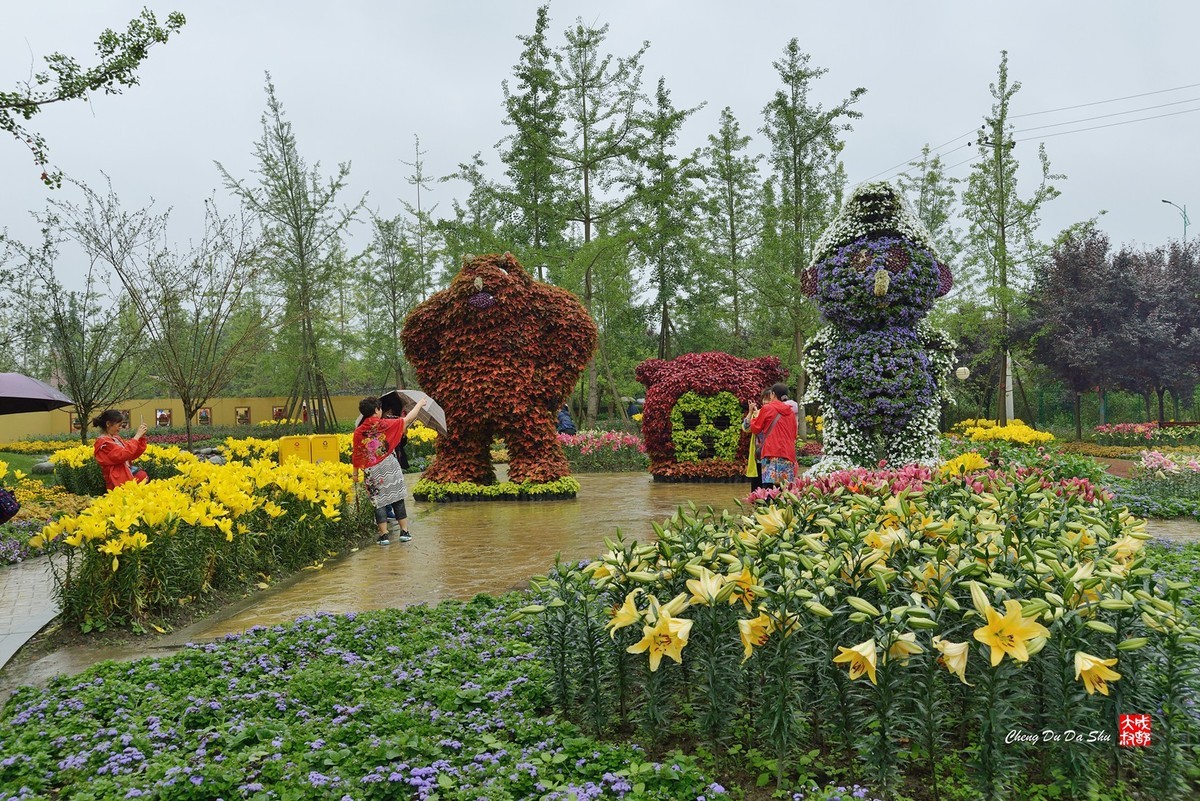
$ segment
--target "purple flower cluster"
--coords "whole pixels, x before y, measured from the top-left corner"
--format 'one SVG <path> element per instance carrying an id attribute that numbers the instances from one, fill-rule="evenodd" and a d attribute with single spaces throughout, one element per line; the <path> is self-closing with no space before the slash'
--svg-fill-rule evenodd
<path id="1" fill-rule="evenodd" d="M 834 338 L 827 347 L 822 379 L 829 402 L 847 424 L 862 431 L 877 431 L 886 436 L 899 434 L 915 414 L 930 407 L 935 401 L 936 388 L 928 356 L 914 331 L 907 328 L 894 327 Z"/>

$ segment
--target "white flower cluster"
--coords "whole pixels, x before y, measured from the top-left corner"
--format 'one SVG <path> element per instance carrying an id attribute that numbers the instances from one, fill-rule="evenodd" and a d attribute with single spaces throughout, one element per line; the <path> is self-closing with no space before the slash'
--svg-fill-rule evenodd
<path id="1" fill-rule="evenodd" d="M 848 196 L 835 220 L 828 226 L 816 243 L 810 267 L 828 258 L 839 248 L 855 240 L 881 230 L 879 224 L 871 224 L 872 220 L 887 219 L 886 230 L 892 231 L 938 258 L 930 236 L 901 193 L 889 183 L 880 181 L 860 183 Z"/>

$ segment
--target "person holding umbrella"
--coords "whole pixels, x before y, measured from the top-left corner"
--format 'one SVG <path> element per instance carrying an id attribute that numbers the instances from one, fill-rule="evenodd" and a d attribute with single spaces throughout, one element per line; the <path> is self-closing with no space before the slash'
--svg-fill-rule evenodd
<path id="1" fill-rule="evenodd" d="M 94 455 L 102 470 L 107 490 L 111 490 L 129 481 L 145 482 L 149 477 L 143 469 L 132 467 L 130 463 L 144 453 L 147 443 L 145 437 L 147 428 L 144 423 L 139 426 L 133 438 L 127 441 L 118 436 L 124 421 L 119 410 L 109 409 L 101 413 L 91 420 L 91 425 L 105 432 L 94 441 Z"/>
<path id="2" fill-rule="evenodd" d="M 427 401 L 423 396 L 403 418 L 385 418 L 381 416 L 381 404 L 377 398 L 365 398 L 358 404 L 362 418 L 352 434 L 351 460 L 354 482 L 360 481 L 360 469 L 365 477 L 363 482 L 373 507 L 378 531 L 378 545 L 388 545 L 394 534 L 398 542 L 410 541 L 405 503 L 407 488 L 399 461 L 391 456 L 399 445 L 406 428 L 416 417 Z M 389 506 L 394 515 L 394 524 L 389 524 L 388 517 Z"/>

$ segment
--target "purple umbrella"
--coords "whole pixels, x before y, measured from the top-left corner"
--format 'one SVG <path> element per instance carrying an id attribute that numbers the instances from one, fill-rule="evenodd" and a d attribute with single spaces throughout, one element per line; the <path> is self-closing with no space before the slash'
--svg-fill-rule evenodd
<path id="1" fill-rule="evenodd" d="M 17 373 L 0 373 L 0 414 L 9 414 L 48 411 L 67 406 L 73 406 L 75 402 L 58 390 L 36 379 Z"/>

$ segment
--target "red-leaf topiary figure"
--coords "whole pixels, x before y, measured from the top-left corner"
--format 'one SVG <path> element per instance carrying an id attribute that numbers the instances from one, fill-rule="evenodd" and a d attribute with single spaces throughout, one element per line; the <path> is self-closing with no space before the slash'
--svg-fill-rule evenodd
<path id="1" fill-rule="evenodd" d="M 446 412 L 448 434 L 438 438 L 435 457 L 422 478 L 441 483 L 468 482 L 490 486 L 496 479 L 489 452 L 494 437 L 503 437 L 509 453 L 509 480 L 545 483 L 570 474 L 569 466 L 556 440 L 555 417 L 597 344 L 597 328 L 582 304 L 566 290 L 534 281 L 510 253 L 479 256 L 467 261 L 448 287 L 417 306 L 407 318 L 400 338 L 423 390 L 436 399 Z"/>
<path id="2" fill-rule="evenodd" d="M 786 378 L 787 372 L 778 357 L 741 358 L 722 352 L 683 354 L 672 360 L 648 359 L 636 368 L 636 378 L 647 387 L 642 428 L 646 449 L 651 459 L 650 471 L 656 479 L 681 481 L 698 480 L 732 480 L 744 475 L 748 455 L 749 435 L 741 431 L 741 421 L 750 400 L 758 401 L 764 389 Z"/>

